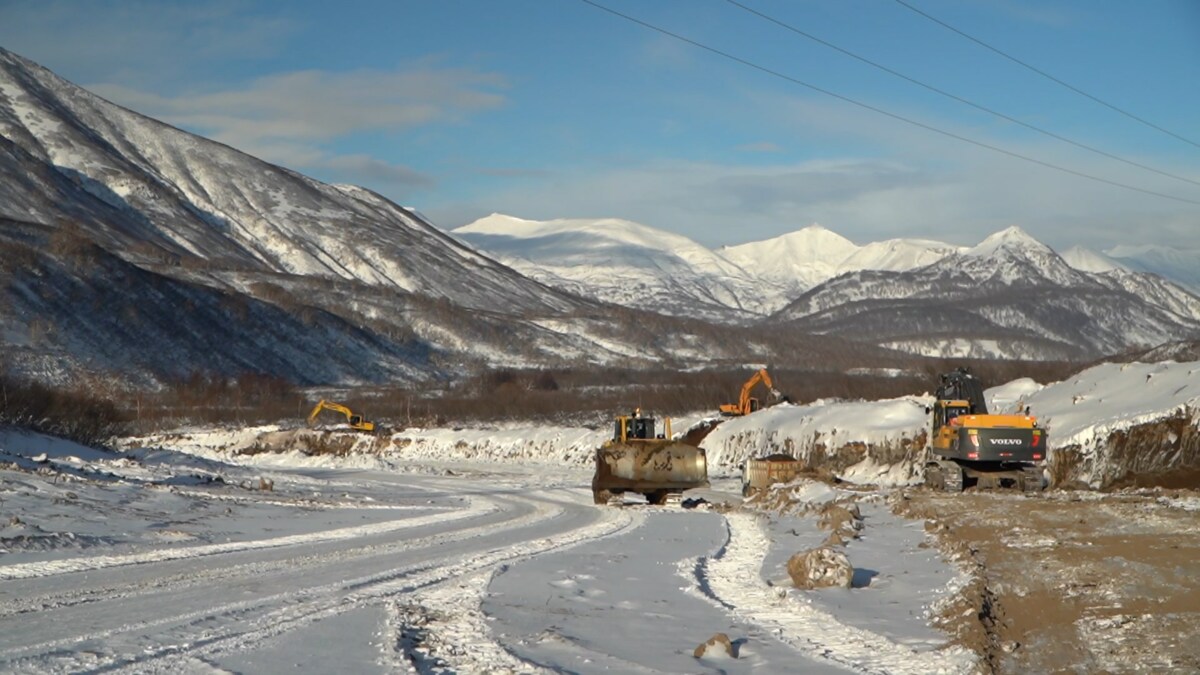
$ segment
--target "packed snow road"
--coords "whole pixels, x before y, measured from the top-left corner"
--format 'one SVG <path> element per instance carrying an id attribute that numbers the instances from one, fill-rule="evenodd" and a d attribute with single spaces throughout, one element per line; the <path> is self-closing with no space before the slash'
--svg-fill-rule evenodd
<path id="1" fill-rule="evenodd" d="M 636 519 L 622 510 L 600 510 L 585 503 L 579 490 L 543 490 L 531 494 L 481 483 L 412 476 L 347 474 L 336 479 L 365 501 L 316 504 L 278 499 L 240 512 L 260 523 L 239 523 L 234 527 L 259 527 L 260 538 L 231 535 L 229 541 L 196 545 L 122 546 L 100 555 L 89 555 L 95 546 L 66 555 L 41 552 L 2 556 L 0 568 L 0 670 L 177 672 L 201 664 L 266 670 L 284 663 L 257 662 L 255 654 L 285 634 L 312 631 L 312 627 L 369 609 L 386 619 L 393 603 L 406 602 L 475 573 L 584 540 L 602 537 L 631 527 Z M 407 657 L 396 636 L 384 636 L 382 619 L 370 632 L 317 629 L 312 642 L 344 653 L 346 660 L 375 668 L 401 665 Z M 374 638 L 380 650 L 362 650 Z M 263 506 L 281 511 L 264 517 Z M 231 506 L 226 519 L 237 518 Z M 191 498 L 204 500 L 198 489 Z"/>
<path id="2" fill-rule="evenodd" d="M 793 537 L 748 514 L 628 504 L 622 508 L 593 506 L 584 470 L 490 465 L 452 472 L 426 467 L 414 473 L 293 467 L 262 470 L 199 459 L 91 456 L 81 460 L 76 450 L 0 468 L 5 510 L 19 514 L 0 533 L 0 672 L 644 672 L 965 672 L 973 661 L 950 649 L 922 617 L 897 633 L 856 628 L 833 610 L 790 595 L 764 578 L 763 565 L 773 540 Z M 693 654 L 693 649 L 718 631 L 731 635 L 736 658 Z M 873 601 L 907 604 L 928 600 L 908 592 L 892 597 L 883 583 Z M 931 591 L 946 583 L 942 577 L 927 584 Z"/>

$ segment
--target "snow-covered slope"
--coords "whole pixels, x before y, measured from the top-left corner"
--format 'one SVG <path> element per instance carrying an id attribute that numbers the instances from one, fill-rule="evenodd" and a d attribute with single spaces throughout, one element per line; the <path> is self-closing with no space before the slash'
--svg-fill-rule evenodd
<path id="1" fill-rule="evenodd" d="M 135 255 L 201 262 L 210 266 L 349 280 L 449 299 L 462 306 L 517 311 L 571 308 L 576 304 L 554 291 L 521 276 L 453 239 L 411 212 L 365 189 L 330 186 L 114 105 L 9 52 L 0 50 L 0 132 L 10 162 L 18 162 L 28 181 L 0 185 L 0 215 L 48 224 L 72 219 L 109 248 Z M 78 197 L 64 204 L 55 197 L 69 189 Z"/>
<path id="2" fill-rule="evenodd" d="M 1072 268 L 1086 272 L 1097 273 L 1109 272 L 1115 270 L 1123 270 L 1128 271 L 1130 268 L 1112 257 L 1092 250 L 1082 246 L 1076 245 L 1062 252 L 1061 256 Z"/>
<path id="3" fill-rule="evenodd" d="M 962 249 L 942 242 L 914 239 L 893 239 L 860 246 L 816 223 L 800 230 L 767 240 L 723 247 L 718 252 L 748 270 L 788 288 L 793 297 L 843 273 L 864 270 L 903 271 L 925 266 Z"/>
<path id="4" fill-rule="evenodd" d="M 689 361 L 697 354 L 729 358 L 687 329 L 634 312 L 595 311 L 596 303 L 530 279 L 432 226 L 419 214 L 360 187 L 327 185 L 111 104 L 19 56 L 0 49 L 0 275 L 4 278 L 0 333 L 9 352 L 20 351 L 23 370 L 50 374 L 77 366 L 116 370 L 134 379 L 170 377 L 196 370 L 231 376 L 247 370 L 274 374 L 303 382 L 413 381 L 487 364 L 521 367 L 574 363 L 664 363 L 674 358 L 673 345 L 687 344 Z M 109 295 L 123 299 L 120 308 L 96 303 Z M 194 307 L 218 306 L 219 311 L 194 311 Z M 34 269 L 50 276 L 32 279 Z"/>
<path id="5" fill-rule="evenodd" d="M 858 251 L 858 247 L 849 240 L 815 223 L 807 227 L 767 240 L 723 247 L 718 252 L 728 259 L 764 278 L 784 284 L 793 291 L 802 291 L 838 274 L 842 262 Z"/>
<path id="6" fill-rule="evenodd" d="M 1194 337 L 1200 332 L 1200 299 L 1156 276 L 1117 271 L 1096 275 L 1074 269 L 1047 247 L 1014 226 L 990 236 L 973 248 L 948 256 L 926 267 L 906 272 L 863 271 L 840 276 L 813 289 L 779 312 L 774 319 L 795 322 L 797 328 L 859 339 L 868 335 L 876 344 L 931 356 L 1050 359 L 1091 357 Z"/>
<path id="7" fill-rule="evenodd" d="M 1105 253 L 1133 270 L 1157 274 L 1182 285 L 1195 293 L 1200 293 L 1200 249 L 1180 249 L 1149 245 L 1122 245 L 1108 249 Z"/>
<path id="8" fill-rule="evenodd" d="M 1177 469 L 1197 469 L 1200 462 L 1200 362 L 1165 363 L 1106 363 L 1086 370 L 1070 378 L 1026 395 L 1023 400 L 1050 430 L 1051 463 L 1059 481 L 1077 480 L 1096 486 L 1104 486 L 1132 476 L 1161 476 Z"/>
<path id="9" fill-rule="evenodd" d="M 547 221 L 526 220 L 497 213 L 452 231 L 455 235 L 529 276 L 554 286 L 627 307 L 638 307 L 666 313 L 726 320 L 744 318 L 780 302 L 779 296 L 764 293 L 755 277 L 734 263 L 683 236 L 620 219 L 563 219 Z"/>

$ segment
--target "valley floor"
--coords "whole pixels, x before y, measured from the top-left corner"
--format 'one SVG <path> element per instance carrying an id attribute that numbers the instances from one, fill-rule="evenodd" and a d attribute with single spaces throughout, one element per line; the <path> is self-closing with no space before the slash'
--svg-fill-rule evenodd
<path id="1" fill-rule="evenodd" d="M 937 673 L 1195 669 L 1200 662 L 1189 637 L 1200 609 L 1196 568 L 1200 498 L 1186 493 L 1095 494 L 1055 492 L 1039 498 L 996 494 L 938 495 L 922 490 L 845 489 L 812 482 L 788 486 L 773 503 L 743 504 L 734 478 L 716 479 L 695 507 L 593 506 L 585 468 L 535 463 L 411 463 L 393 470 L 279 465 L 277 458 L 195 456 L 161 448 L 110 454 L 36 436 L 2 432 L 0 450 L 0 672 L 306 672 Z M 803 591 L 790 587 L 786 559 L 827 539 L 815 515 L 830 500 L 857 502 L 863 526 L 843 546 L 855 569 L 851 588 Z M 734 654 L 692 651 L 718 632 L 729 636 Z"/>

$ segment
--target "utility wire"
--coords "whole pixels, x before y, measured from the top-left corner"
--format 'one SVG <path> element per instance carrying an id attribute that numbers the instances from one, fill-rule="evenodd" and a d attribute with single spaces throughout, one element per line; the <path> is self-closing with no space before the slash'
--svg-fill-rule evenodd
<path id="1" fill-rule="evenodd" d="M 940 95 L 1052 138 L 1117 161 L 1161 175 L 1200 186 L 1200 181 L 1158 169 L 1111 153 L 1071 139 L 974 102 L 909 76 L 838 46 L 750 7 L 736 0 L 726 0 L 728 3 L 781 27 L 885 72 Z"/>
<path id="2" fill-rule="evenodd" d="M 1187 138 L 1153 123 L 1143 118 L 1107 102 L 1066 82 L 989 44 L 957 28 L 948 24 L 902 0 L 894 0 L 899 4 L 935 23 L 1027 69 L 1097 103 L 1125 116 L 1170 136 L 1199 148 L 1200 143 Z"/>
<path id="3" fill-rule="evenodd" d="M 591 0 L 579 0 L 586 4 L 661 34 L 704 50 L 748 67 L 865 109 L 932 132 L 1018 159 L 1065 173 L 1128 190 L 1189 204 L 1200 205 L 1200 201 L 1158 192 L 1110 180 L 1054 164 L 979 141 L 905 117 L 817 86 L 696 41 L 623 13 Z"/>

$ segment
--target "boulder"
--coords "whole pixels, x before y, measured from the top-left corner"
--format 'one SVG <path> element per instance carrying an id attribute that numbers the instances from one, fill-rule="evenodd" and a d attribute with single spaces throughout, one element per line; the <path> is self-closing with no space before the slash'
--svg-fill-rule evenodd
<path id="1" fill-rule="evenodd" d="M 824 546 L 792 555 L 787 564 L 787 569 L 795 588 L 807 590 L 830 587 L 851 588 L 854 570 L 845 553 L 832 547 Z"/>
<path id="2" fill-rule="evenodd" d="M 723 633 L 716 633 L 710 639 L 696 647 L 693 654 L 696 659 L 707 656 L 714 656 L 736 658 L 733 645 L 727 634 Z"/>

